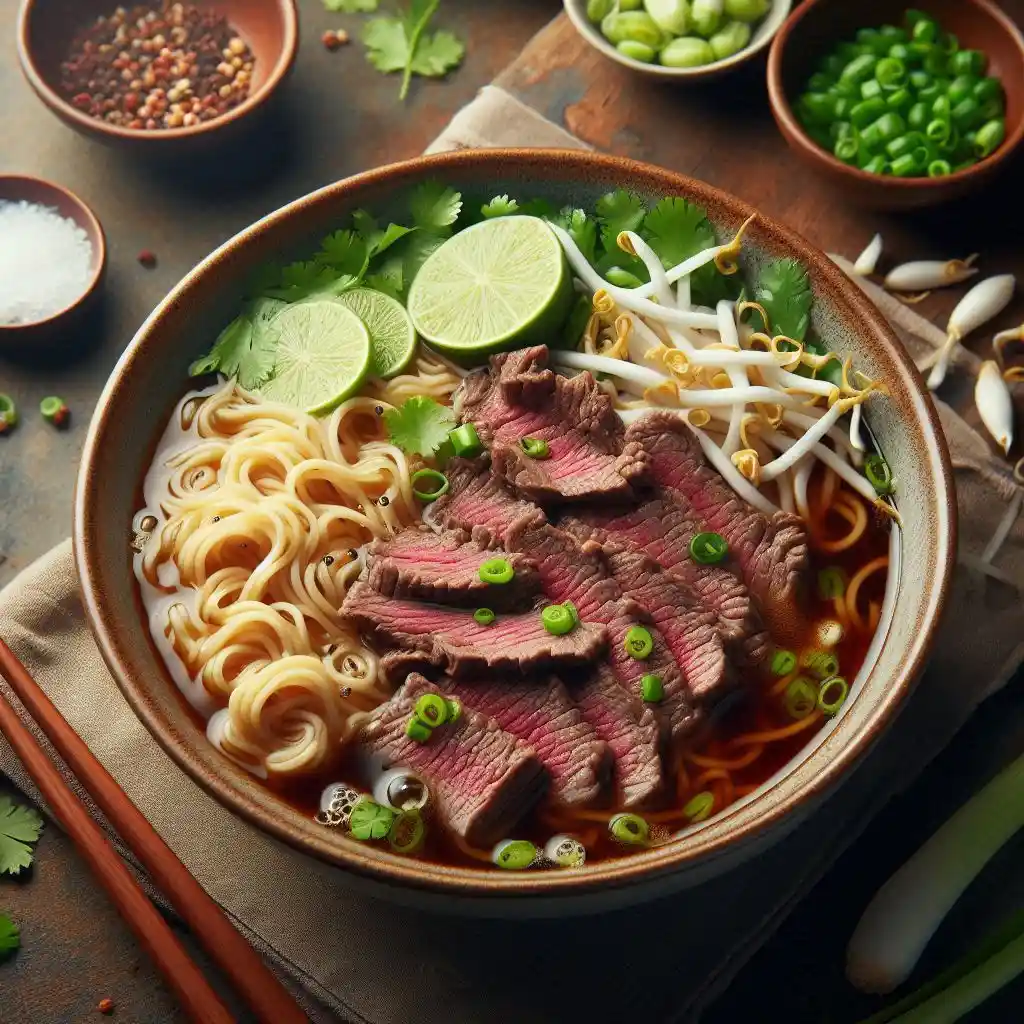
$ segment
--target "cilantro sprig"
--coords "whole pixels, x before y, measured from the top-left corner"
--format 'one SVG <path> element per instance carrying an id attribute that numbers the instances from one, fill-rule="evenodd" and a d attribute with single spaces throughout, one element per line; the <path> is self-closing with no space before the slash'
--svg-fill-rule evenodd
<path id="1" fill-rule="evenodd" d="M 17 874 L 31 865 L 33 858 L 32 846 L 38 840 L 43 824 L 41 816 L 32 808 L 15 804 L 10 797 L 0 797 L 0 874 Z"/>
<path id="2" fill-rule="evenodd" d="M 0 913 L 0 961 L 5 960 L 20 948 L 20 932 L 16 923 L 5 914 Z"/>
<path id="3" fill-rule="evenodd" d="M 813 300 L 807 271 L 799 262 L 791 258 L 784 258 L 767 265 L 761 272 L 753 297 L 767 312 L 773 335 L 784 335 L 797 341 L 804 340 L 810 325 L 810 313 Z"/>
<path id="4" fill-rule="evenodd" d="M 449 433 L 456 423 L 455 415 L 451 409 L 426 396 L 415 396 L 408 399 L 399 407 L 386 412 L 383 418 L 392 442 L 408 454 L 418 454 L 427 458 L 433 457 L 447 441 Z"/>

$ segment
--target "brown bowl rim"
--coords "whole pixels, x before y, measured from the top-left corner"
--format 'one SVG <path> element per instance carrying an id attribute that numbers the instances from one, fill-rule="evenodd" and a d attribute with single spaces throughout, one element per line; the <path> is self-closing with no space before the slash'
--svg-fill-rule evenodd
<path id="1" fill-rule="evenodd" d="M 101 222 L 89 206 L 74 192 L 45 178 L 21 174 L 0 174 L 0 184 L 7 182 L 32 182 L 67 198 L 75 209 L 76 214 L 73 218 L 80 227 L 91 235 L 90 241 L 95 239 L 98 257 L 94 271 L 85 289 L 68 305 L 44 318 L 27 323 L 11 324 L 0 324 L 0 336 L 5 332 L 29 331 L 50 324 L 81 306 L 96 290 L 104 274 L 107 258 L 106 238 Z"/>
<path id="2" fill-rule="evenodd" d="M 806 133 L 794 113 L 786 95 L 782 79 L 782 65 L 785 58 L 784 51 L 794 30 L 809 12 L 831 0 L 804 0 L 792 12 L 772 40 L 768 57 L 767 78 L 769 101 L 774 115 L 789 140 L 808 156 L 860 185 L 905 192 L 920 190 L 937 192 L 963 182 L 969 182 L 973 175 L 990 173 L 1012 155 L 1024 138 L 1024 114 L 1020 117 L 1013 132 L 993 154 L 969 167 L 938 178 L 922 177 L 901 178 L 870 173 L 844 163 L 814 142 Z M 1024 62 L 1024 36 L 1011 19 L 992 0 L 966 0 L 971 4 L 987 12 L 1014 41 Z"/>
<path id="3" fill-rule="evenodd" d="M 290 71 L 297 57 L 299 33 L 296 0 L 272 0 L 283 14 L 285 25 L 280 51 L 272 71 L 262 86 L 242 103 L 216 118 L 193 126 L 177 128 L 172 131 L 152 131 L 113 125 L 79 111 L 52 87 L 39 69 L 29 42 L 29 22 L 34 9 L 41 0 L 23 0 L 18 17 L 16 36 L 17 51 L 22 71 L 34 91 L 45 104 L 85 132 L 92 132 L 121 140 L 145 141 L 160 144 L 209 134 L 232 123 L 263 106 Z"/>
<path id="4" fill-rule="evenodd" d="M 362 847 L 308 835 L 271 813 L 266 794 L 246 795 L 230 781 L 227 759 L 207 769 L 191 746 L 176 743 L 175 730 L 147 704 L 145 684 L 132 679 L 119 640 L 129 627 L 116 621 L 103 602 L 104 569 L 94 540 L 106 527 L 92 512 L 103 482 L 91 470 L 112 419 L 111 396 L 126 381 L 164 311 L 179 305 L 193 284 L 241 247 L 307 206 L 367 185 L 397 188 L 465 167 L 493 167 L 496 177 L 513 166 L 523 173 L 557 164 L 583 181 L 596 169 L 620 181 L 641 181 L 652 193 L 688 195 L 696 201 L 728 206 L 741 221 L 757 212 L 745 202 L 706 183 L 632 159 L 577 150 L 537 149 L 486 149 L 423 156 L 364 172 L 305 195 L 244 229 L 190 271 L 148 317 L 116 365 L 100 397 L 84 443 L 75 492 L 73 546 L 88 620 L 102 657 L 130 706 L 173 760 L 210 795 L 254 826 L 305 854 L 370 880 L 437 894 L 502 900 L 527 896 L 575 897 L 634 886 L 723 857 L 762 836 L 802 808 L 809 808 L 862 758 L 901 709 L 930 653 L 947 598 L 955 562 L 957 522 L 951 462 L 938 416 L 916 367 L 882 315 L 830 259 L 789 228 L 760 213 L 754 230 L 810 266 L 843 311 L 876 337 L 912 396 L 937 485 L 933 567 L 923 623 L 871 716 L 812 780 L 788 799 L 765 807 L 758 818 L 712 841 L 695 834 L 684 845 L 670 844 L 626 858 L 598 863 L 583 872 L 502 873 L 468 869 L 398 858 Z"/>

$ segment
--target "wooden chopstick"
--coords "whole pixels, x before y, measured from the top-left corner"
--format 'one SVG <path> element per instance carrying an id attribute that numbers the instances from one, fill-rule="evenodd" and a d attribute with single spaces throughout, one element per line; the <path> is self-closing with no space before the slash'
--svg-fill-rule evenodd
<path id="1" fill-rule="evenodd" d="M 217 906 L 71 727 L 2 639 L 0 639 L 0 670 L 23 705 L 210 956 L 230 980 L 241 997 L 263 1024 L 309 1024 L 307 1015 Z M 230 1022 L 232 1018 L 104 835 L 7 702 L 0 699 L 0 727 L 52 809 L 176 994 L 187 1012 L 203 1024 Z"/>

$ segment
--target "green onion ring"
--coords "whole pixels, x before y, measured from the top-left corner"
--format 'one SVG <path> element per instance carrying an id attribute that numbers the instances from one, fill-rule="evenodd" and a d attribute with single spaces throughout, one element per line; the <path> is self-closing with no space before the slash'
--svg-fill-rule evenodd
<path id="1" fill-rule="evenodd" d="M 413 493 L 420 500 L 426 502 L 432 502 L 448 492 L 450 485 L 448 478 L 438 470 L 427 468 L 422 468 L 414 473 L 411 478 Z M 424 482 L 435 484 L 434 489 L 427 491 L 420 490 L 417 485 Z"/>

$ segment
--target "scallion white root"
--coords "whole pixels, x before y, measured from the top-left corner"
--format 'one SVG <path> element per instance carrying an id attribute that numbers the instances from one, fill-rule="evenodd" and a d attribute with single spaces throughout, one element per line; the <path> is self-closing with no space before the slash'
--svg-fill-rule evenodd
<path id="1" fill-rule="evenodd" d="M 908 262 L 894 268 L 884 279 L 885 288 L 895 291 L 920 292 L 950 286 L 963 281 L 978 273 L 978 269 L 972 265 L 977 256 L 973 255 L 964 260 L 934 261 L 929 260 Z"/>
<path id="2" fill-rule="evenodd" d="M 876 234 L 857 258 L 853 265 L 854 273 L 860 276 L 868 276 L 874 273 L 883 249 L 882 235 Z"/>
<path id="3" fill-rule="evenodd" d="M 981 420 L 990 434 L 1005 454 L 1009 452 L 1013 438 L 1014 405 L 1009 388 L 1000 371 L 998 364 L 992 360 L 986 360 L 980 368 L 975 387 L 975 401 Z"/>
<path id="4" fill-rule="evenodd" d="M 1024 825 L 1024 760 L 1021 756 L 962 806 L 887 882 L 869 904 L 848 945 L 846 973 L 852 984 L 865 991 L 887 993 L 907 979 L 943 918 L 996 852 Z"/>

